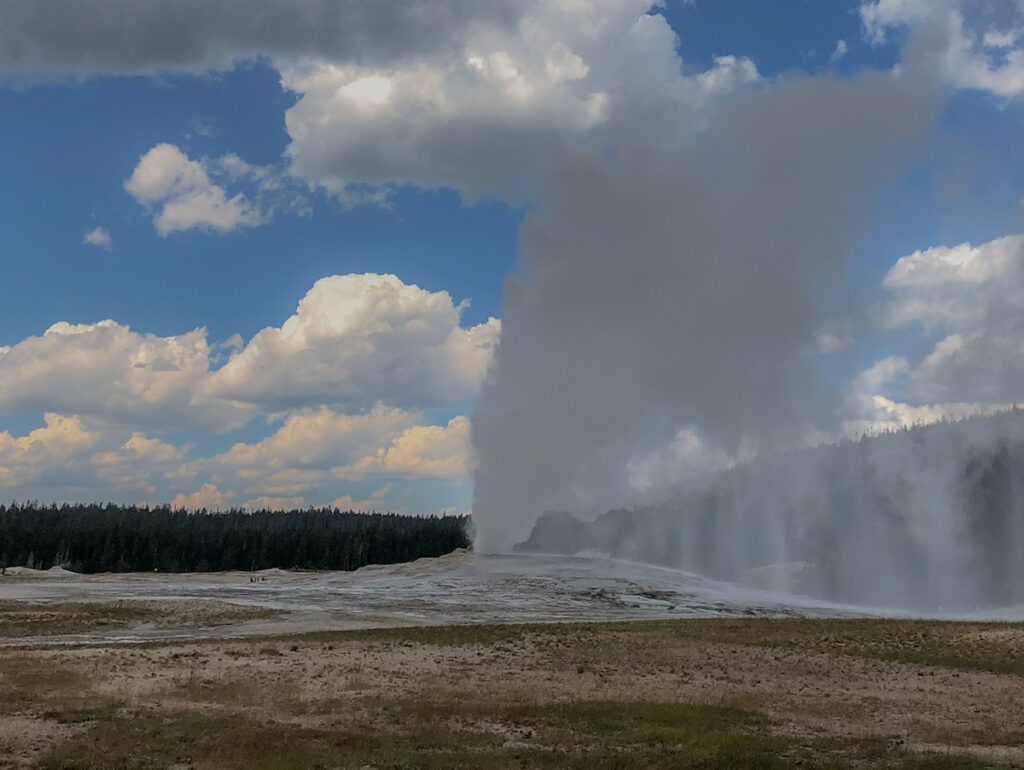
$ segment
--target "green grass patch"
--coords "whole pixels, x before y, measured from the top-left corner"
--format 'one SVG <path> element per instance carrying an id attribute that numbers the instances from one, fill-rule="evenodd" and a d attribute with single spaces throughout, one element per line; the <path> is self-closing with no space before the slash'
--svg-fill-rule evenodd
<path id="1" fill-rule="evenodd" d="M 50 604 L 8 601 L 0 603 L 0 637 L 11 638 L 72 634 L 107 628 L 119 628 L 153 619 L 159 613 L 149 608 L 125 602 L 101 603 L 89 603 L 67 602 Z"/>
<path id="2" fill-rule="evenodd" d="M 1024 624 L 897 620 L 887 619 L 735 619 L 660 621 L 649 624 L 623 624 L 619 630 L 629 633 L 650 634 L 656 630 L 670 637 L 712 642 L 788 648 L 803 651 L 848 655 L 904 663 L 1024 676 Z"/>
<path id="3" fill-rule="evenodd" d="M 243 714 L 210 716 L 190 712 L 164 713 L 149 711 L 107 717 L 44 756 L 36 766 L 48 770 L 80 770 L 98 768 L 144 770 L 185 762 L 196 768 L 252 769 L 325 768 L 552 768 L 788 768 L 779 755 L 788 743 L 768 736 L 729 732 L 758 722 L 757 716 L 712 707 L 671 704 L 579 704 L 506 708 L 452 703 L 357 707 L 335 727 L 311 729 L 287 723 L 261 722 Z"/>
<path id="4" fill-rule="evenodd" d="M 104 712 L 96 715 L 97 722 L 38 760 L 36 770 L 148 770 L 182 764 L 201 770 L 288 770 L 300 768 L 377 768 L 392 770 L 431 770 L 471 768 L 569 770 L 678 769 L 687 770 L 779 770 L 783 768 L 896 768 L 900 770 L 978 770 L 987 766 L 975 760 L 948 755 L 912 757 L 883 744 L 867 752 L 799 745 L 793 739 L 773 737 L 762 731 L 768 726 L 764 718 L 751 712 L 705 705 L 669 704 L 577 703 L 502 707 L 480 703 L 372 704 L 356 701 L 345 718 L 327 727 L 311 728 L 285 722 L 261 721 L 243 713 L 211 715 L 191 712 Z"/>
<path id="5" fill-rule="evenodd" d="M 91 721 L 95 719 L 110 717 L 110 704 L 107 699 L 96 697 L 92 691 L 88 679 L 77 670 L 59 665 L 48 659 L 19 653 L 8 653 L 0 656 L 0 715 L 20 713 L 38 713 L 44 718 L 67 724 Z"/>
<path id="6" fill-rule="evenodd" d="M 294 641 L 315 644 L 359 642 L 404 643 L 437 646 L 465 646 L 480 645 L 487 646 L 503 642 L 517 641 L 532 635 L 561 635 L 578 626 L 574 624 L 465 624 L 442 626 L 416 626 L 388 628 L 309 632 L 295 635 L 274 635 L 263 638 L 269 642 L 283 642 Z"/>
<path id="7" fill-rule="evenodd" d="M 593 647 L 623 634 L 655 643 L 678 640 L 773 647 L 829 654 L 839 654 L 896 662 L 1024 676 L 1024 623 L 978 623 L 881 619 L 749 619 L 690 619 L 674 621 L 644 621 L 591 624 L 467 625 L 378 629 L 313 633 L 272 638 L 277 641 L 318 643 L 371 642 L 419 644 L 441 646 L 484 646 L 528 640 L 543 647 L 557 645 L 570 649 Z"/>
<path id="8" fill-rule="evenodd" d="M 239 606 L 210 600 L 183 605 L 173 602 L 126 601 L 109 602 L 67 602 L 49 603 L 18 601 L 0 602 L 0 638 L 13 639 L 78 634 L 150 624 L 160 627 L 190 627 L 226 625 L 281 616 L 282 612 L 263 608 Z"/>

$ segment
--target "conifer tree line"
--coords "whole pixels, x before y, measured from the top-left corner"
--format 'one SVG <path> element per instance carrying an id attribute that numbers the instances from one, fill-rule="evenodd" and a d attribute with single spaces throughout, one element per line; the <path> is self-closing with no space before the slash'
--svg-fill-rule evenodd
<path id="1" fill-rule="evenodd" d="M 328 508 L 285 511 L 261 511 L 191 512 L 171 508 L 106 504 L 0 504 L 0 567 L 23 566 L 42 570 L 58 566 L 77 572 L 173 572 L 286 569 L 351 570 L 370 564 L 389 564 L 442 555 L 470 545 L 468 516 L 420 516 L 344 511 Z"/>

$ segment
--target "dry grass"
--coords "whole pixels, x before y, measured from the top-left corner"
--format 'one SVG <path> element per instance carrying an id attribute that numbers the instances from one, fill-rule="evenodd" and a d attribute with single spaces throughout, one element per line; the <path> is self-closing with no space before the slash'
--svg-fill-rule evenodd
<path id="1" fill-rule="evenodd" d="M 0 604 L 0 638 L 16 638 L 34 636 L 74 634 L 105 628 L 121 628 L 151 620 L 159 614 L 155 610 L 125 602 L 111 603 L 77 603 L 37 604 L 7 601 Z"/>
<path id="2" fill-rule="evenodd" d="M 1014 625 L 836 621 L 715 620 L 581 625 L 471 626 L 307 634 L 287 637 L 64 649 L 0 651 L 0 683 L 6 696 L 0 709 L 0 768 L 396 768 L 902 768 L 906 770 L 1021 766 L 1024 755 L 1024 691 L 1017 662 L 1024 628 Z"/>
<path id="3" fill-rule="evenodd" d="M 0 639 L 15 640 L 23 638 L 80 634 L 100 630 L 137 628 L 143 626 L 173 628 L 210 627 L 271 618 L 283 614 L 270 610 L 211 601 L 197 602 L 147 602 L 143 601 L 35 603 L 19 601 L 0 602 Z"/>
<path id="4" fill-rule="evenodd" d="M 709 642 L 757 645 L 862 657 L 920 665 L 1011 674 L 1024 677 L 1024 625 L 1008 623 L 979 623 L 862 619 L 850 619 L 823 621 L 804 619 L 765 619 L 761 620 L 697 620 L 683 624 L 659 624 L 667 635 Z M 649 629 L 639 628 L 645 634 Z"/>

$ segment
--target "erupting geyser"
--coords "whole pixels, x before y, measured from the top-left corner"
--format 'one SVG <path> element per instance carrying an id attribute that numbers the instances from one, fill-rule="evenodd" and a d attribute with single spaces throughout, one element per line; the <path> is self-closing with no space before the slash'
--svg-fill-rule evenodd
<path id="1" fill-rule="evenodd" d="M 543 510 L 571 511 L 588 519 L 619 506 L 637 511 L 610 514 L 578 534 L 582 543 L 626 557 L 668 563 L 719 576 L 862 603 L 932 610 L 1024 601 L 1019 497 L 1020 421 L 1016 415 L 790 455 L 813 436 L 837 436 L 839 397 L 823 384 L 807 353 L 822 322 L 842 312 L 844 272 L 887 184 L 912 168 L 912 153 L 934 124 L 934 93 L 909 67 L 899 75 L 868 73 L 851 79 L 796 79 L 739 94 L 670 150 L 623 146 L 613 159 L 567 158 L 550 174 L 541 203 L 523 227 L 520 276 L 507 285 L 502 340 L 472 428 L 477 457 L 474 512 L 478 549 L 503 551 L 528 538 Z M 684 476 L 706 477 L 709 465 L 730 466 L 755 456 L 756 462 L 690 486 L 643 471 L 646 457 L 679 450 L 681 436 L 691 437 L 678 464 Z M 544 533 L 559 530 L 549 519 L 529 542 L 543 551 Z"/>
<path id="2" fill-rule="evenodd" d="M 942 423 L 760 460 L 707 477 L 664 504 L 610 512 L 586 523 L 565 514 L 545 514 L 520 549 L 567 553 L 597 549 L 618 558 L 672 565 L 729 580 L 865 606 L 901 608 L 933 613 L 985 610 L 1024 602 L 1024 412 L 1014 411 L 952 423 Z"/>

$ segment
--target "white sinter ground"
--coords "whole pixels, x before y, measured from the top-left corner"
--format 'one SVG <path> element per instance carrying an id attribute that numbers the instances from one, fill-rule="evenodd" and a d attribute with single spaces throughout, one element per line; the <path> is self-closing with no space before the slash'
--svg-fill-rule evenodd
<path id="1" fill-rule="evenodd" d="M 227 636 L 392 626 L 509 622 L 553 622 L 733 616 L 804 617 L 867 616 L 909 616 L 906 612 L 839 605 L 811 598 L 716 581 L 674 569 L 609 559 L 599 556 L 512 555 L 480 554 L 461 551 L 442 557 L 403 564 L 367 567 L 354 572 L 300 572 L 269 570 L 258 573 L 134 574 L 79 575 L 57 569 L 46 572 L 11 570 L 0 581 L 0 599 L 38 602 L 187 601 L 211 600 L 284 611 L 278 618 L 205 628 L 146 627 L 93 632 L 61 638 L 63 643 Z M 1021 619 L 1024 608 L 1009 608 L 972 618 Z"/>

